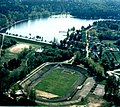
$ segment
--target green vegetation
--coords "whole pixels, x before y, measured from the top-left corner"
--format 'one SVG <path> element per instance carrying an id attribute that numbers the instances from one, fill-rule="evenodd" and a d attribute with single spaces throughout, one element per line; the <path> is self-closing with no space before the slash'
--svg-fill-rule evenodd
<path id="1" fill-rule="evenodd" d="M 74 104 L 74 105 L 81 106 L 83 105 L 90 106 L 90 105 L 91 103 L 94 105 L 91 105 L 92 106 L 98 104 L 100 104 L 100 107 L 110 107 L 110 102 L 107 102 L 107 101 L 102 98 L 104 97 L 98 96 L 97 96 L 93 94 L 90 92 L 85 98 L 81 98 L 83 99 L 79 102 Z M 102 103 L 101 104 L 101 102 L 102 102 Z"/>
<path id="2" fill-rule="evenodd" d="M 115 44 L 120 47 L 120 39 L 118 40 L 117 41 Z"/>
<path id="3" fill-rule="evenodd" d="M 25 43 L 29 44 L 33 46 L 33 45 L 36 46 L 42 46 L 40 45 L 45 46 L 49 46 L 49 44 L 41 43 L 43 42 L 38 42 L 30 41 L 29 39 L 17 38 L 11 37 L 13 36 L 9 37 L 11 36 L 7 37 L 7 38 L 12 39 L 14 38 L 14 40 L 18 42 L 19 43 Z"/>
<path id="4" fill-rule="evenodd" d="M 11 38 L 11 39 L 7 37 L 5 37 L 4 40 L 3 47 L 1 48 L 5 49 L 10 47 L 16 44 L 18 42 L 13 38 Z M 2 38 L 3 38 L 1 34 L 0 36 L 0 46 L 2 43 Z"/>
<path id="5" fill-rule="evenodd" d="M 116 76 L 112 75 L 114 76 L 108 76 L 108 77 L 105 87 L 105 95 L 104 96 L 106 100 L 111 102 L 112 103 L 113 103 L 118 106 L 120 106 L 120 102 L 119 104 L 120 98 L 119 89 L 120 79 L 116 79 Z"/>
<path id="6" fill-rule="evenodd" d="M 36 52 L 35 49 L 39 49 L 41 46 L 39 44 L 27 42 L 30 46 L 29 49 L 25 49 L 19 53 L 14 53 L 10 52 L 10 48 L 4 49 L 5 52 L 0 61 L 0 74 L 2 77 L 1 76 L 0 91 L 0 95 L 2 96 L 4 92 L 8 90 L 12 85 L 18 81 L 23 79 L 29 73 L 35 68 L 39 66 L 41 64 L 48 61 L 49 62 L 59 61 L 63 61 L 69 59 L 73 56 L 73 54 L 71 50 L 62 50 L 57 48 L 47 47 L 45 46 L 47 45 L 42 45 L 43 52 Z M 23 43 L 22 39 L 21 42 L 16 40 L 17 43 Z M 14 38 L 9 38 L 9 40 L 13 39 Z M 17 100 L 15 99 L 14 99 L 15 101 Z M 1 101 L 0 103 L 1 105 Z M 14 105 L 13 103 L 12 105 Z M 64 57 L 65 56 L 67 57 Z"/>
<path id="7" fill-rule="evenodd" d="M 80 18 L 84 18 L 89 19 L 94 18 L 92 19 L 101 18 L 118 18 L 120 17 L 119 12 L 120 9 L 119 8 L 120 3 L 119 1 L 107 0 L 95 0 L 97 1 L 89 0 L 78 0 L 78 1 L 73 0 L 67 1 L 69 0 L 1 0 L 0 3 L 0 28 L 9 26 L 7 25 L 12 25 L 14 22 L 30 18 L 35 19 L 33 18 L 47 17 L 53 14 L 65 13 L 69 13 L 74 16 L 76 16 Z"/>
<path id="8" fill-rule="evenodd" d="M 117 94 L 118 92 L 118 85 L 116 80 L 112 77 L 107 79 L 106 77 L 106 71 L 115 69 L 120 67 L 120 55 L 119 51 L 120 47 L 120 21 L 99 21 L 93 23 L 93 26 L 89 25 L 86 29 L 83 25 L 80 30 L 76 30 L 74 26 L 72 29 L 68 29 L 67 33 L 67 37 L 63 40 L 61 40 L 59 44 L 54 43 L 49 47 L 41 43 L 35 43 L 27 40 L 19 39 L 18 38 L 14 39 L 10 37 L 5 38 L 3 47 L 2 56 L 0 62 L 0 96 L 4 96 L 4 94 L 13 84 L 22 79 L 34 69 L 45 62 L 62 62 L 69 59 L 72 64 L 78 65 L 82 64 L 89 72 L 90 76 L 94 76 L 96 80 L 99 80 L 101 84 L 107 84 L 105 89 L 106 93 L 105 97 L 115 102 L 116 98 L 120 98 Z M 19 0 L 21 1 L 13 0 L 0 0 L 0 29 L 2 30 L 3 27 L 14 24 L 14 22 L 30 18 L 32 19 L 37 18 L 44 17 L 48 17 L 49 15 L 63 13 L 68 13 L 68 12 L 72 15 L 82 18 L 90 19 L 91 18 L 118 18 L 120 17 L 119 13 L 120 9 L 119 8 L 120 2 L 104 0 L 104 1 L 100 0 L 96 2 L 95 0 L 81 0 L 77 1 L 71 0 L 70 1 L 66 0 Z M 48 74 L 44 79 L 35 86 L 36 89 L 44 91 L 58 95 L 63 96 L 75 82 L 79 78 L 78 74 L 71 71 L 60 69 L 55 69 Z M 19 42 L 24 42 L 30 44 L 35 48 L 24 49 L 23 51 L 17 54 L 9 51 L 9 48 Z M 86 48 L 87 44 L 88 40 L 90 53 L 89 57 L 86 57 L 86 53 L 88 52 Z M 43 52 L 38 52 L 34 49 L 37 48 L 42 45 Z M 30 92 L 32 101 L 36 99 L 32 96 L 36 95 L 35 94 L 34 90 Z M 1 45 L 2 38 L 0 35 L 0 43 Z M 86 32 L 91 35 L 86 36 Z M 85 98 L 82 103 L 86 102 Z M 15 86 L 16 90 L 18 87 Z M 70 58 L 74 56 L 71 60 Z M 56 40 L 53 41 L 56 42 Z M 0 98 L 6 98 L 2 97 Z"/>
<path id="9" fill-rule="evenodd" d="M 6 54 L 5 52 L 3 59 L 10 55 L 16 55 L 12 58 L 8 57 L 9 60 L 6 60 L 6 62 L 1 62 L 1 73 L 3 73 L 3 71 L 7 71 L 6 73 L 8 72 L 7 76 L 8 78 L 3 79 L 0 85 L 4 85 L 4 88 L 7 89 L 13 84 L 17 82 L 19 80 L 21 80 L 34 69 L 40 65 L 46 62 L 62 62 L 70 59 L 70 62 L 74 65 L 78 65 L 82 64 L 89 72 L 87 72 L 90 76 L 94 76 L 94 77 L 99 84 L 107 84 L 106 71 L 111 70 L 112 70 L 118 67 L 119 68 L 120 59 L 119 46 L 117 39 L 119 39 L 119 23 L 117 20 L 116 22 L 110 21 L 106 21 L 105 23 L 100 21 L 101 22 L 95 22 L 93 26 L 90 26 L 90 25 L 86 28 L 82 27 L 82 30 L 77 30 L 73 27 L 72 29 L 68 29 L 67 33 L 67 37 L 63 40 L 60 41 L 60 44 L 52 43 L 52 45 L 48 47 L 43 45 L 42 48 L 42 52 L 38 52 L 36 51 L 37 45 L 39 48 L 39 44 L 35 44 L 32 41 L 31 45 L 36 47 L 34 48 L 30 47 L 29 49 L 25 49 L 21 52 L 17 54 L 14 54 L 9 52 L 9 48 L 5 49 Z M 60 69 L 56 69 L 54 70 L 49 72 L 47 76 L 42 79 L 35 87 L 35 89 L 45 91 L 50 93 L 55 94 L 61 97 L 62 96 L 66 93 L 79 77 L 79 75 L 75 73 L 71 74 L 74 71 L 69 72 L 71 71 Z M 88 40 L 89 48 L 90 52 L 88 57 L 86 57 L 86 51 L 87 42 Z M 26 42 L 30 45 L 30 42 L 25 40 L 25 41 L 21 39 L 16 39 L 17 43 L 20 42 Z M 90 36 L 90 37 L 86 36 L 86 41 L 82 41 L 86 34 L 86 32 L 91 35 Z M 31 99 L 34 100 L 34 96 L 33 98 L 34 92 L 31 91 Z M 6 86 L 7 81 L 9 81 L 9 86 Z M 2 89 L 1 89 L 2 94 L 6 90 Z M 83 99 L 83 103 L 86 102 L 86 99 Z M 109 36 L 105 35 L 110 35 L 110 38 Z M 117 24 L 118 26 L 116 29 Z M 6 83 L 3 82 L 6 81 Z M 118 65 L 117 67 L 115 66 Z"/>
<path id="10" fill-rule="evenodd" d="M 93 24 L 96 28 L 96 30 L 95 30 L 100 40 L 118 40 L 120 37 L 119 33 L 120 35 L 120 30 L 119 32 L 120 28 L 120 21 L 116 21 L 118 20 L 114 21 L 102 21 L 94 22 Z"/>
<path id="11" fill-rule="evenodd" d="M 82 64 L 85 64 L 83 65 L 89 69 L 87 70 L 91 71 L 90 74 L 91 75 L 96 75 L 98 80 L 102 80 L 104 78 L 102 77 L 104 73 L 104 69 L 100 64 L 95 62 L 93 59 L 89 58 L 86 58 L 82 60 Z"/>
<path id="12" fill-rule="evenodd" d="M 56 95 L 63 96 L 71 87 L 79 77 L 79 74 L 75 73 L 75 72 L 62 69 L 55 69 L 53 70 L 35 86 L 35 90 L 36 89 L 48 92 Z"/>
<path id="13" fill-rule="evenodd" d="M 120 53 L 116 51 L 116 52 L 113 53 L 116 60 L 120 63 Z"/>
<path id="14" fill-rule="evenodd" d="M 102 42 L 106 44 L 110 44 L 115 45 L 113 44 L 117 41 L 115 40 L 102 40 Z"/>
<path id="15" fill-rule="evenodd" d="M 30 70 L 32 70 L 40 65 L 45 62 L 59 62 L 64 61 L 70 59 L 73 55 L 72 51 L 69 49 L 63 50 L 58 48 L 46 47 L 45 47 L 43 51 L 40 53 L 41 52 L 36 52 L 28 56 L 27 66 L 28 66 Z"/>
<path id="16" fill-rule="evenodd" d="M 120 55 L 119 51 L 105 51 L 103 54 L 103 55 L 102 59 L 106 59 L 108 62 L 109 63 L 110 63 L 112 59 L 116 65 L 117 64 L 120 63 Z"/>
<path id="17" fill-rule="evenodd" d="M 100 21 L 94 22 L 92 27 L 94 27 L 89 31 L 90 33 L 91 38 L 90 36 L 91 43 L 90 46 L 91 50 L 90 57 L 96 62 L 97 62 L 102 65 L 105 71 L 110 70 L 116 69 L 120 67 L 119 65 L 120 65 L 119 59 L 120 57 L 119 51 L 120 47 L 119 43 L 120 35 L 119 36 L 120 32 L 120 21 L 110 20 L 106 20 L 108 21 Z"/>
<path id="18" fill-rule="evenodd" d="M 15 58 L 17 58 L 17 54 L 16 53 L 12 53 L 7 49 L 2 51 L 6 52 L 2 55 L 2 57 L 0 61 L 1 66 L 3 64 L 1 63 L 7 62 L 12 59 Z"/>
<path id="19" fill-rule="evenodd" d="M 4 39 L 4 45 L 7 46 L 7 48 L 2 50 L 2 52 L 3 53 L 0 61 L 0 64 L 4 63 L 4 62 L 8 62 L 10 60 L 15 58 L 18 58 L 19 57 L 19 54 L 23 53 L 24 50 L 21 52 L 19 53 L 10 52 L 10 48 L 14 47 L 16 44 L 24 44 L 25 43 L 25 44 L 28 44 L 30 46 L 30 48 L 34 50 L 36 48 L 36 49 L 39 48 L 41 46 L 40 44 L 37 44 L 34 41 L 32 44 L 30 41 L 29 42 L 24 42 L 24 41 L 22 41 L 20 42 L 15 39 L 12 38 L 9 38 L 9 37 L 5 37 L 5 39 Z M 11 40 L 14 40 L 16 42 L 16 44 L 12 44 L 12 46 L 9 47 L 9 46 L 6 45 L 11 44 L 11 43 L 8 42 L 5 42 L 7 40 L 11 41 Z M 42 45 L 43 46 L 43 45 Z M 28 51 L 28 50 L 27 50 Z M 4 53 L 3 52 L 4 52 Z"/>

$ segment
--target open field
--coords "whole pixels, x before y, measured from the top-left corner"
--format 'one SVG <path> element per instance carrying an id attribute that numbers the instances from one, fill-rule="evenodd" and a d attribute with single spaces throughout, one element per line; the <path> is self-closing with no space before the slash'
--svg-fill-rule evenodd
<path id="1" fill-rule="evenodd" d="M 116 63 L 120 63 L 120 53 L 117 51 L 107 51 L 109 52 L 104 52 L 104 54 L 102 59 L 107 59 L 108 62 L 110 62 L 110 60 L 114 59 L 115 64 Z"/>
<path id="2" fill-rule="evenodd" d="M 118 52 L 114 52 L 114 54 L 118 62 L 120 62 L 120 53 Z"/>
<path id="3" fill-rule="evenodd" d="M 17 58 L 17 54 L 16 53 L 12 53 L 8 51 L 10 50 L 6 50 L 5 53 L 4 57 L 1 58 L 0 63 L 1 64 L 4 62 L 8 62 L 10 60 L 14 58 Z"/>
<path id="4" fill-rule="evenodd" d="M 24 48 L 29 48 L 30 45 L 26 44 L 22 43 L 24 44 L 17 44 L 9 49 L 9 51 L 14 53 L 18 53 L 24 50 Z"/>
<path id="5" fill-rule="evenodd" d="M 29 42 L 31 41 L 26 42 L 21 40 L 22 41 L 17 41 L 17 45 L 14 45 L 6 49 L 4 49 L 5 51 L 4 57 L 1 58 L 0 63 L 1 64 L 5 62 L 7 62 L 12 59 L 15 58 L 19 57 L 18 56 L 18 53 L 23 50 L 23 49 L 27 47 L 28 48 L 30 46 L 35 49 L 39 49 L 41 46 L 42 45 L 35 43 L 37 42 Z M 9 38 L 11 37 L 6 37 Z"/>
<path id="6" fill-rule="evenodd" d="M 79 75 L 79 74 L 75 72 L 69 71 L 62 69 L 55 69 L 52 71 L 44 78 L 35 86 L 35 89 L 47 92 L 53 94 L 60 96 L 63 96 L 72 86 L 77 80 L 80 76 Z"/>
<path id="7" fill-rule="evenodd" d="M 115 40 L 104 40 L 101 42 L 108 44 L 112 44 L 112 45 L 117 41 Z M 114 46 L 115 46 L 115 45 L 114 44 Z"/>

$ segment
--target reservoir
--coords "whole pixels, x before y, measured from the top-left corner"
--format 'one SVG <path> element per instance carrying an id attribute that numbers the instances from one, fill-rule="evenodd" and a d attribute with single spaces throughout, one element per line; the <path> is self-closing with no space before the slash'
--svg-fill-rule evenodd
<path id="1" fill-rule="evenodd" d="M 14 34 L 22 35 L 23 36 L 27 36 L 32 38 L 36 36 L 41 36 L 43 39 L 43 41 L 53 41 L 55 37 L 58 41 L 65 39 L 63 38 L 67 37 L 65 36 L 68 29 L 72 29 L 70 28 L 75 27 L 75 29 L 81 29 L 81 26 L 87 27 L 90 23 L 90 25 L 94 24 L 92 23 L 98 20 L 91 20 L 81 19 L 73 17 L 72 16 L 68 14 L 69 15 L 54 15 L 47 18 L 42 18 L 38 19 L 30 20 L 23 22 L 20 23 L 15 25 L 8 29 L 7 30 L 6 32 Z"/>

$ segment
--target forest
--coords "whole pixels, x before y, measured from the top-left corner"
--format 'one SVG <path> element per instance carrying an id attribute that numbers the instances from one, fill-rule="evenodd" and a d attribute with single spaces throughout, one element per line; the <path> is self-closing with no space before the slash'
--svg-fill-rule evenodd
<path id="1" fill-rule="evenodd" d="M 59 46 L 55 43 L 52 44 L 52 47 L 44 47 L 44 50 L 40 53 L 36 52 L 30 48 L 29 49 L 25 49 L 17 55 L 17 57 L 11 59 L 6 62 L 2 62 L 0 66 L 0 96 L 4 100 L 0 101 L 0 105 L 9 105 L 11 102 L 11 105 L 16 105 L 16 100 L 12 103 L 11 99 L 6 99 L 9 98 L 2 93 L 4 93 L 15 83 L 19 80 L 21 80 L 34 69 L 44 62 L 61 62 L 69 59 L 75 55 L 77 55 L 73 64 L 77 65 L 75 64 L 82 63 L 86 68 L 87 66 L 89 71 L 94 71 L 92 72 L 100 78 L 97 79 L 101 80 L 102 74 L 104 71 L 104 66 L 100 65 L 97 61 L 97 64 L 93 59 L 89 58 L 85 58 L 86 54 L 86 51 L 84 51 L 86 44 L 82 42 L 82 35 L 84 35 L 85 31 L 87 28 L 82 27 L 82 31 L 72 28 L 72 32 L 70 35 L 68 30 L 67 34 L 67 38 L 63 40 L 61 40 Z M 74 16 L 79 18 L 88 19 L 97 19 L 101 18 L 106 19 L 118 19 L 120 18 L 120 14 L 119 13 L 120 9 L 119 7 L 120 3 L 119 0 L 66 0 L 0 0 L 0 30 L 5 27 L 7 27 L 13 24 L 18 21 L 27 19 L 31 19 L 43 17 L 47 17 L 54 14 L 69 13 Z M 94 34 L 94 36 L 98 37 L 100 41 L 107 40 L 119 40 L 115 42 L 120 48 L 120 21 L 100 21 L 98 22 L 94 22 L 93 25 L 96 29 L 91 30 L 91 35 Z M 5 38 L 3 49 L 6 49 L 18 43 L 15 39 L 14 39 Z M 7 50 L 2 53 L 2 57 L 4 57 L 6 51 L 7 54 Z M 1 38 L 0 36 L 0 45 L 1 43 Z M 110 87 L 106 87 L 107 90 Z M 90 26 L 88 26 L 88 30 Z M 30 103 L 26 103 L 29 104 L 30 106 Z M 108 83 L 109 84 L 112 82 Z"/>
<path id="2" fill-rule="evenodd" d="M 108 20 L 110 21 L 102 21 L 94 22 L 93 25 L 96 26 L 97 30 L 96 29 L 97 35 L 98 36 L 100 40 L 116 40 L 120 39 L 120 21 L 112 21 Z"/>
<path id="3" fill-rule="evenodd" d="M 47 17 L 53 14 L 68 13 L 69 13 L 74 16 L 81 18 L 88 19 L 97 19 L 101 18 L 108 19 L 119 19 L 120 17 L 120 13 L 119 15 L 120 7 L 119 9 L 120 2 L 116 0 L 79 0 L 0 0 L 0 28 L 2 28 L 12 24 L 17 21 L 23 20 L 25 19 L 34 18 Z"/>
<path id="4" fill-rule="evenodd" d="M 89 25 L 86 29 L 82 26 L 81 30 L 78 30 L 74 27 L 70 29 L 68 29 L 66 38 L 63 41 L 62 39 L 58 45 L 55 41 L 54 41 L 50 47 L 43 46 L 43 51 L 41 52 L 36 52 L 33 47 L 26 48 L 15 56 L 6 61 L 0 61 L 2 62 L 0 66 L 0 97 L 1 95 L 4 100 L 0 101 L 0 105 L 19 105 L 24 104 L 21 100 L 23 100 L 26 102 L 27 99 L 21 99 L 18 101 L 14 100 L 8 98 L 4 93 L 9 90 L 10 87 L 18 81 L 24 79 L 26 76 L 28 74 L 34 69 L 40 65 L 46 62 L 62 62 L 66 60 L 68 60 L 72 57 L 75 56 L 74 62 L 71 63 L 74 65 L 78 65 L 82 64 L 85 68 L 87 68 L 89 72 L 87 73 L 91 76 L 95 76 L 96 80 L 96 81 L 100 82 L 102 81 L 107 84 L 111 84 L 112 87 L 107 87 L 108 85 L 105 86 L 106 92 L 110 92 L 104 96 L 108 99 L 109 99 L 111 95 L 111 89 L 116 91 L 115 92 L 115 99 L 120 97 L 116 94 L 118 90 L 113 87 L 118 87 L 116 83 L 116 79 L 115 82 L 110 82 L 114 79 L 111 78 L 107 81 L 103 75 L 103 73 L 105 73 L 107 67 L 107 70 L 110 69 L 107 60 L 100 58 L 99 60 L 96 60 L 90 56 L 90 57 L 87 58 L 85 49 L 86 45 L 85 41 L 83 38 L 85 34 L 85 30 L 90 30 L 88 29 L 93 28 L 89 31 L 91 35 L 91 41 L 93 38 L 93 41 L 97 37 L 101 42 L 102 40 L 101 44 L 104 40 L 115 40 L 119 48 L 119 44 L 120 40 L 118 40 L 120 37 L 119 35 L 120 27 L 119 25 L 120 21 L 97 21 L 99 22 L 94 22 L 92 26 Z M 5 38 L 4 42 L 4 46 L 5 53 L 3 53 L 2 58 L 4 59 L 6 54 L 8 54 L 8 49 L 12 46 L 19 42 L 12 38 Z M 92 44 L 93 50 L 92 48 L 91 53 L 98 49 L 94 46 L 97 44 L 93 43 Z M 114 65 L 114 59 L 112 62 L 110 58 L 110 68 Z M 99 52 L 102 53 L 102 51 L 106 51 L 101 47 L 97 47 L 99 48 Z M 32 105 L 28 100 L 28 105 Z M 112 36 L 107 36 L 109 31 L 110 32 L 112 32 L 108 34 Z M 120 100 L 116 100 L 114 101 L 118 101 Z M 108 37 L 110 38 L 105 38 Z M 100 56 L 103 54 L 99 55 Z"/>

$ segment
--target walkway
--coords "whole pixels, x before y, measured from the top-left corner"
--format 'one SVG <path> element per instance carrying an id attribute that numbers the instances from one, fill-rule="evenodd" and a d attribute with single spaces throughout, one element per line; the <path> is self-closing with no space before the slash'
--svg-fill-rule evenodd
<path id="1" fill-rule="evenodd" d="M 73 63 L 76 56 L 75 55 L 70 59 L 62 62 L 65 63 L 72 64 Z"/>
<path id="2" fill-rule="evenodd" d="M 87 40 L 86 49 L 87 54 L 86 52 L 86 57 L 89 57 L 89 41 L 90 43 L 89 39 L 90 35 L 88 35 L 88 31 L 94 28 L 92 27 L 90 27 L 90 28 L 86 30 L 86 36 Z"/>
<path id="3" fill-rule="evenodd" d="M 41 41 L 39 41 L 34 39 L 24 38 L 26 37 L 15 36 L 11 34 L 11 35 L 4 33 L 0 33 L 0 37 L 1 35 L 6 36 L 16 38 L 26 40 L 34 42 L 41 43 L 49 45 L 52 45 L 52 43 Z"/>

